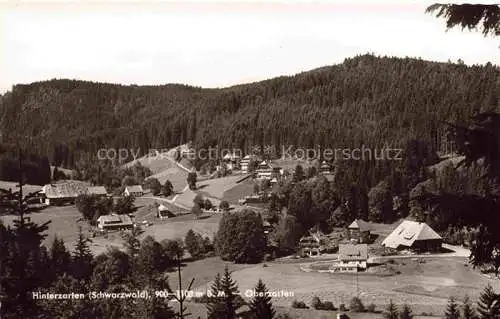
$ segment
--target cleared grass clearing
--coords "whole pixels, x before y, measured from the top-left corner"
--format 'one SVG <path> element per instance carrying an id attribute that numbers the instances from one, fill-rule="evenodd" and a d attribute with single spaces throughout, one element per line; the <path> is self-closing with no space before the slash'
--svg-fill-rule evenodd
<path id="1" fill-rule="evenodd" d="M 213 241 L 213 236 L 217 231 L 222 214 L 215 214 L 206 218 L 200 219 L 196 219 L 194 215 L 190 214 L 187 215 L 171 218 L 161 221 L 157 220 L 153 225 L 143 229 L 145 232 L 141 234 L 141 238 L 145 237 L 149 235 L 154 237 L 158 241 L 165 239 L 177 239 L 179 238 L 184 239 L 185 236 L 190 229 L 200 234 L 204 237 L 207 236 Z"/>
<path id="2" fill-rule="evenodd" d="M 297 309 L 286 307 L 274 306 L 277 315 L 282 314 L 288 314 L 291 318 L 296 319 L 336 319 L 339 312 L 335 311 L 323 311 L 311 309 Z M 198 318 L 207 319 L 207 312 L 206 305 L 192 302 L 188 302 L 186 305 L 189 313 L 191 313 L 191 318 Z M 371 314 L 373 313 L 352 313 L 348 312 L 349 318 L 356 319 L 379 319 L 383 316 L 379 313 Z M 412 318 L 419 319 L 424 319 L 441 318 L 441 316 L 433 316 L 435 317 L 427 316 L 415 316 Z M 177 309 L 177 304 L 174 304 L 172 308 Z"/>
<path id="3" fill-rule="evenodd" d="M 236 185 L 230 189 L 225 191 L 223 194 L 222 199 L 232 204 L 237 204 L 239 200 L 243 198 L 248 195 L 252 195 L 254 190 L 254 182 L 252 179 L 248 179 Z"/>
<path id="4" fill-rule="evenodd" d="M 55 236 L 64 240 L 68 248 L 73 248 L 77 238 L 79 225 L 81 225 L 85 233 L 88 229 L 87 223 L 78 221 L 82 216 L 73 204 L 68 206 L 54 207 L 49 207 L 41 211 L 27 215 L 32 221 L 41 224 L 51 220 L 48 231 L 46 232 L 47 236 L 43 243 L 49 247 Z M 11 215 L 4 216 L 1 216 L 0 218 L 5 224 L 12 225 L 13 221 L 18 217 Z"/>
<path id="5" fill-rule="evenodd" d="M 430 258 L 424 263 L 408 260 L 396 263 L 397 269 L 401 271 L 401 275 L 387 277 L 367 276 L 358 276 L 360 297 L 366 306 L 372 302 L 381 310 L 391 298 L 398 306 L 407 302 L 413 309 L 415 314 L 425 313 L 442 314 L 449 296 L 452 295 L 461 300 L 467 293 L 474 301 L 482 289 L 490 282 L 495 290 L 500 289 L 500 283 L 496 280 L 489 279 L 476 271 L 464 266 L 466 258 Z M 270 262 L 266 268 L 261 264 L 243 268 L 233 273 L 233 279 L 237 281 L 241 292 L 253 288 L 260 277 L 270 291 L 291 291 L 296 295 L 292 298 L 274 298 L 273 303 L 278 306 L 289 307 L 293 299 L 301 300 L 309 304 L 314 296 L 318 296 L 322 300 L 332 301 L 337 307 L 340 303 L 348 304 L 351 298 L 356 295 L 356 276 L 351 274 L 339 274 L 304 272 L 300 270 L 300 264 Z"/>
<path id="6" fill-rule="evenodd" d="M 174 188 L 174 192 L 178 192 L 182 191 L 187 184 L 187 177 L 188 173 L 180 168 L 173 163 L 174 167 L 170 167 L 166 169 L 151 176 L 151 178 L 157 178 L 161 184 L 164 184 L 166 180 L 169 180 L 172 184 Z"/>
<path id="7" fill-rule="evenodd" d="M 18 183 L 16 182 L 4 181 L 0 181 L 0 188 L 6 190 L 10 189 L 14 192 L 19 190 L 18 186 L 17 188 Z M 34 192 L 39 191 L 41 190 L 43 186 L 37 185 L 31 185 L 25 184 L 27 185 L 23 185 L 23 193 L 30 193 Z"/>
<path id="8" fill-rule="evenodd" d="M 243 176 L 241 175 L 233 175 L 229 176 L 202 181 L 197 184 L 198 189 L 208 194 L 212 197 L 220 199 L 223 198 L 225 192 L 229 190 L 238 185 L 237 181 Z"/>

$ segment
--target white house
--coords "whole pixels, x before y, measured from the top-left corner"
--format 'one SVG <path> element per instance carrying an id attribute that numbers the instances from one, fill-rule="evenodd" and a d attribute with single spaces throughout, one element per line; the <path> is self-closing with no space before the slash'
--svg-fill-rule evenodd
<path id="1" fill-rule="evenodd" d="M 368 251 L 368 244 L 340 244 L 339 249 L 338 260 L 330 266 L 330 272 L 356 272 L 367 269 Z"/>
<path id="2" fill-rule="evenodd" d="M 124 195 L 126 196 L 130 196 L 139 197 L 145 194 L 141 185 L 134 185 L 132 186 L 127 186 L 124 191 Z"/>
<path id="3" fill-rule="evenodd" d="M 159 219 L 167 219 L 172 216 L 174 215 L 167 207 L 162 204 L 161 203 L 158 207 L 157 216 Z"/>
<path id="4" fill-rule="evenodd" d="M 237 154 L 234 152 L 232 153 L 228 153 L 223 157 L 223 161 L 226 165 L 227 169 L 232 170 L 239 169 L 241 157 Z"/>
<path id="5" fill-rule="evenodd" d="M 104 186 L 94 186 L 92 187 L 88 187 L 86 191 L 86 194 L 89 195 L 95 195 L 103 197 L 109 196 Z"/>
<path id="6" fill-rule="evenodd" d="M 108 215 L 104 215 L 100 216 L 97 220 L 97 224 L 99 229 L 103 230 L 124 229 L 128 229 L 133 228 L 133 223 L 131 217 L 127 215 L 123 215 L 112 214 Z"/>

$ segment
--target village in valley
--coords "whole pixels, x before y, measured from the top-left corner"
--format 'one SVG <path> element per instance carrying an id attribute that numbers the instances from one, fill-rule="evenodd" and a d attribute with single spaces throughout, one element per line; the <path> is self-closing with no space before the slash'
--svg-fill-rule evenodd
<path id="1" fill-rule="evenodd" d="M 370 3 L 210 4 L 174 4 L 168 2 L 141 6 L 141 10 L 93 10 L 94 3 L 76 10 L 55 6 L 46 12 L 24 4 L 0 4 L 0 16 L 5 24 L 0 66 L 6 66 L 5 79 L 0 78 L 0 319 L 34 318 L 93 319 L 348 319 L 500 319 L 500 69 L 495 40 L 500 34 L 500 4 L 374 4 Z"/>
<path id="2" fill-rule="evenodd" d="M 195 281 L 194 295 L 199 297 L 209 290 L 211 279 L 206 277 L 215 274 L 213 267 L 227 265 L 213 243 L 225 214 L 237 215 L 244 211 L 258 214 L 266 243 L 259 247 L 262 258 L 253 261 L 248 265 L 238 264 L 232 273 L 241 290 L 252 289 L 253 283 L 248 280 L 261 277 L 272 291 L 290 291 L 288 298 L 274 298 L 275 306 L 300 312 L 311 308 L 340 315 L 349 313 L 353 318 L 357 318 L 356 312 L 376 317 L 380 315 L 386 300 L 411 307 L 421 318 L 436 316 L 446 305 L 450 293 L 478 298 L 484 285 L 492 283 L 496 289 L 497 281 L 491 281 L 491 275 L 483 274 L 469 264 L 471 241 L 464 237 L 460 243 L 452 240 L 449 234 L 439 233 L 424 221 L 402 216 L 400 200 L 397 196 L 390 199 L 390 209 L 396 218 L 390 223 L 371 221 L 355 216 L 351 220 L 335 221 L 325 228 L 316 223 L 313 227 L 296 232 L 292 229 L 280 229 L 294 208 L 280 205 L 285 189 L 294 185 L 309 184 L 324 188 L 323 193 L 334 189 L 342 163 L 317 160 L 281 159 L 251 154 L 243 156 L 228 152 L 212 167 L 203 167 L 197 171 L 188 159 L 190 152 L 195 152 L 186 144 L 164 153 L 153 153 L 120 166 L 132 174 L 124 177 L 114 190 L 101 185 L 72 179 L 81 172 L 52 168 L 53 182 L 40 187 L 28 185 L 24 188 L 37 193 L 30 205 L 42 209 L 28 218 L 40 222 L 50 221 L 58 227 L 51 228 L 46 241 L 62 239 L 70 251 L 80 231 L 90 239 L 90 248 L 95 255 L 114 249 L 127 250 L 127 243 L 133 233 L 140 241 L 148 237 L 162 243 L 175 242 L 185 246 L 193 261 L 186 263 L 185 272 L 197 278 L 204 261 L 211 264 L 208 274 Z M 349 204 L 336 202 L 332 197 L 327 216 L 350 216 L 344 212 Z M 456 162 L 457 156 L 444 156 L 440 162 L 426 169 L 432 171 Z M 333 305 L 322 310 L 322 306 L 307 306 L 311 302 L 317 302 L 318 298 Z M 195 299 L 186 301 L 194 311 L 199 311 L 200 305 Z M 354 300 L 359 300 L 363 310 L 352 309 Z M 141 179 L 130 178 L 135 172 L 146 172 Z M 189 235 L 200 239 L 199 245 L 190 243 Z M 314 214 L 315 206 L 312 202 L 306 214 Z M 382 209 L 370 200 L 371 210 Z M 429 181 L 414 186 L 416 191 Z M 4 221 L 13 220 L 6 215 Z"/>

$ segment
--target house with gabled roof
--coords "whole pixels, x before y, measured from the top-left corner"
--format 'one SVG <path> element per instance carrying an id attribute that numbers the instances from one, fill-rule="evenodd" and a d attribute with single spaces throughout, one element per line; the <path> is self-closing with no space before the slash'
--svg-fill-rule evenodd
<path id="1" fill-rule="evenodd" d="M 127 186 L 124 191 L 124 196 L 130 196 L 139 197 L 144 195 L 144 191 L 141 185 L 133 185 L 131 186 Z"/>
<path id="2" fill-rule="evenodd" d="M 106 190 L 104 186 L 93 186 L 87 188 L 86 193 L 88 195 L 94 195 L 104 197 L 108 196 L 108 192 Z"/>
<path id="3" fill-rule="evenodd" d="M 109 215 L 101 215 L 97 220 L 97 225 L 99 229 L 104 230 L 109 230 L 128 229 L 133 228 L 134 224 L 130 216 L 124 215 L 111 214 Z"/>
<path id="4" fill-rule="evenodd" d="M 408 249 L 421 252 L 437 251 L 441 248 L 442 242 L 442 237 L 429 226 L 425 223 L 413 221 L 404 220 L 390 235 L 386 237 L 382 243 L 383 246 L 399 250 Z"/>
<path id="5" fill-rule="evenodd" d="M 172 213 L 165 205 L 161 204 L 157 207 L 157 217 L 160 219 L 167 219 L 176 215 Z"/>
<path id="6" fill-rule="evenodd" d="M 370 240 L 371 230 L 371 224 L 361 219 L 356 219 L 348 226 L 348 230 L 349 238 L 358 242 L 359 243 L 366 243 Z"/>
<path id="7" fill-rule="evenodd" d="M 339 244 L 339 251 L 337 261 L 333 263 L 330 267 L 330 271 L 335 272 L 356 272 L 368 269 L 367 268 L 368 254 L 368 244 Z"/>
<path id="8" fill-rule="evenodd" d="M 223 156 L 223 161 L 228 169 L 232 171 L 233 170 L 239 169 L 240 167 L 241 156 L 235 152 L 233 150 L 233 153 L 228 153 Z"/>
<path id="9" fill-rule="evenodd" d="M 313 257 L 314 256 L 319 256 L 324 248 L 322 241 L 322 239 L 325 235 L 321 231 L 317 231 L 313 232 L 314 231 L 309 230 L 309 235 L 306 235 L 301 238 L 298 245 L 299 251 L 299 255 L 304 257 L 305 256 Z"/>
<path id="10" fill-rule="evenodd" d="M 40 193 L 46 205 L 59 205 L 67 203 L 74 203 L 76 199 L 79 195 L 84 194 L 86 190 L 86 186 L 82 183 L 68 182 L 62 183 L 48 184 L 43 187 Z"/>

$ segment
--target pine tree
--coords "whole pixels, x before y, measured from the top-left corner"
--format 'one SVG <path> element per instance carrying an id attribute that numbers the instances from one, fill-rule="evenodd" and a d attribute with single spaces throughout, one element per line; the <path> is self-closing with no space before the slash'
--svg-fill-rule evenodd
<path id="1" fill-rule="evenodd" d="M 67 250 L 65 246 L 64 241 L 56 236 L 55 237 L 52 244 L 50 255 L 51 253 L 51 264 L 53 273 L 55 277 L 61 276 L 69 271 L 71 258 L 70 254 Z"/>
<path id="2" fill-rule="evenodd" d="M 493 290 L 492 285 L 488 284 L 480 295 L 478 303 L 477 310 L 481 318 L 494 318 L 494 315 L 498 315 L 498 313 L 495 313 L 495 309 L 493 309 L 493 305 L 497 297 L 497 296 Z"/>
<path id="3" fill-rule="evenodd" d="M 398 319 L 399 315 L 399 313 L 397 307 L 393 302 L 392 299 L 391 299 L 383 314 L 384 318 L 389 319 Z"/>
<path id="4" fill-rule="evenodd" d="M 257 285 L 255 288 L 256 293 L 254 297 L 251 301 L 249 305 L 250 310 L 256 318 L 261 319 L 270 319 L 274 318 L 275 314 L 276 314 L 272 306 L 271 297 L 267 294 L 268 290 L 260 278 Z"/>
<path id="5" fill-rule="evenodd" d="M 18 191 L 0 189 L 0 205 L 18 216 L 18 219 L 14 220 L 13 227 L 1 232 L 5 242 L 2 246 L 3 253 L 7 254 L 2 261 L 0 272 L 0 293 L 2 305 L 0 314 L 5 315 L 5 318 L 30 318 L 41 313 L 39 307 L 32 297 L 32 292 L 37 290 L 45 280 L 46 265 L 43 265 L 43 253 L 41 247 L 42 242 L 46 236 L 45 232 L 48 228 L 50 221 L 40 225 L 24 217 L 37 209 L 27 204 L 38 196 L 36 191 L 25 196 L 23 192 L 24 180 L 23 158 L 20 150 L 19 155 L 19 162 Z"/>
<path id="6" fill-rule="evenodd" d="M 227 266 L 226 265 L 223 275 L 217 274 L 211 288 L 209 302 L 207 306 L 208 314 L 208 319 L 235 319 L 237 310 L 245 303 L 239 295 L 238 288 L 236 284 L 233 280 Z"/>
<path id="7" fill-rule="evenodd" d="M 295 182 L 299 182 L 305 179 L 305 175 L 303 167 L 300 165 L 296 165 L 293 175 L 293 181 Z"/>
<path id="8" fill-rule="evenodd" d="M 402 309 L 400 313 L 400 319 L 412 319 L 413 317 L 412 311 L 409 305 L 405 304 L 404 304 Z"/>
<path id="9" fill-rule="evenodd" d="M 236 318 L 236 311 L 243 305 L 242 300 L 239 294 L 238 288 L 236 282 L 234 282 L 231 276 L 231 273 L 226 265 L 221 281 L 222 291 L 224 292 L 223 303 L 223 307 L 224 311 L 222 315 L 221 319 L 231 319 Z"/>
<path id="10" fill-rule="evenodd" d="M 92 264 L 93 256 L 91 250 L 90 252 L 89 244 L 91 241 L 90 239 L 85 237 L 81 227 L 79 227 L 78 239 L 73 253 L 72 260 L 72 274 L 74 278 L 85 281 L 85 282 L 89 282 L 92 274 Z"/>
<path id="11" fill-rule="evenodd" d="M 450 297 L 446 308 L 445 313 L 444 315 L 446 319 L 460 319 L 460 313 L 459 308 L 454 298 L 452 297 Z"/>
<path id="12" fill-rule="evenodd" d="M 475 312 L 473 307 L 468 296 L 465 296 L 462 307 L 462 318 L 465 319 L 471 319 L 475 318 Z"/>
<path id="13" fill-rule="evenodd" d="M 209 319 L 217 319 L 222 312 L 222 306 L 221 299 L 222 289 L 221 278 L 220 273 L 217 273 L 211 286 L 211 288 L 208 294 L 207 313 Z"/>

